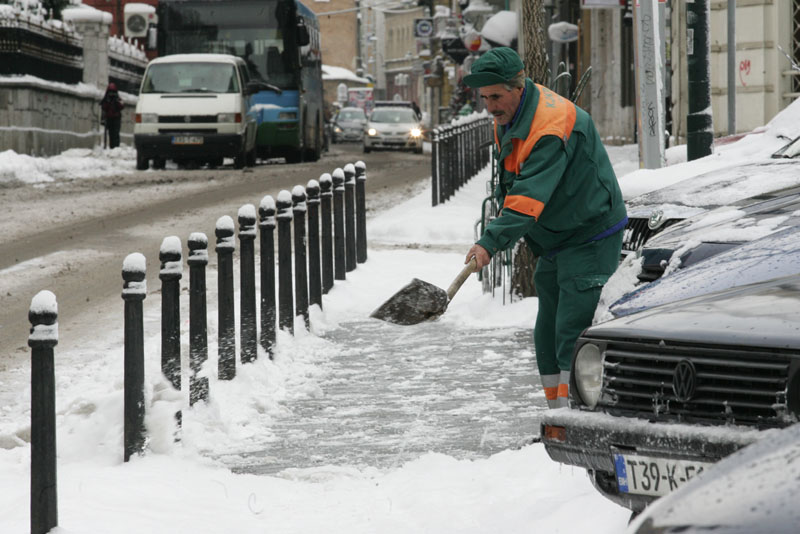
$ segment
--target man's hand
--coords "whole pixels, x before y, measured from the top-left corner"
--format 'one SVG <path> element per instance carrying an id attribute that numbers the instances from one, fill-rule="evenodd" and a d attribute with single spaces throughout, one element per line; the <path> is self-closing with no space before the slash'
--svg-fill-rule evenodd
<path id="1" fill-rule="evenodd" d="M 489 254 L 486 249 L 479 245 L 475 243 L 469 250 L 466 256 L 464 264 L 469 263 L 472 257 L 475 257 L 477 264 L 477 270 L 479 270 L 490 263 L 491 259 Z"/>

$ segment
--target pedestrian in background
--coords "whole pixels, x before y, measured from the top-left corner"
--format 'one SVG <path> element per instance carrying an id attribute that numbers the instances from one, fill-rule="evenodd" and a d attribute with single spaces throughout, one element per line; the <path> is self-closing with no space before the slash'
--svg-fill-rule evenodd
<path id="1" fill-rule="evenodd" d="M 494 120 L 495 140 L 499 173 L 495 197 L 502 208 L 498 216 L 489 223 L 480 239 L 468 251 L 465 263 L 475 256 L 478 268 L 487 265 L 495 253 L 513 247 L 522 237 L 539 258 L 534 276 L 539 308 L 534 331 L 534 340 L 537 363 L 549 408 L 567 406 L 570 372 L 575 343 L 582 330 L 591 325 L 602 287 L 619 264 L 623 230 L 627 221 L 625 205 L 609 158 L 589 114 L 568 100 L 525 77 L 523 62 L 512 48 L 500 47 L 489 51 L 475 61 L 463 83 L 478 90 Z"/>
<path id="2" fill-rule="evenodd" d="M 114 148 L 120 145 L 121 112 L 124 105 L 120 98 L 115 84 L 113 82 L 108 84 L 104 97 L 101 101 L 102 119 L 109 137 L 109 148 Z"/>

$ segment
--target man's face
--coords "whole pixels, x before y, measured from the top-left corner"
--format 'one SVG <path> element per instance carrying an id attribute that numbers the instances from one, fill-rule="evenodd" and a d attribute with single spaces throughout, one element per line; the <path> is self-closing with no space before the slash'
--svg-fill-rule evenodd
<path id="1" fill-rule="evenodd" d="M 515 114 L 520 102 L 523 88 L 506 89 L 504 84 L 497 84 L 488 86 L 481 87 L 479 92 L 488 110 L 494 117 L 498 124 L 503 125 L 507 125 L 511 121 Z"/>

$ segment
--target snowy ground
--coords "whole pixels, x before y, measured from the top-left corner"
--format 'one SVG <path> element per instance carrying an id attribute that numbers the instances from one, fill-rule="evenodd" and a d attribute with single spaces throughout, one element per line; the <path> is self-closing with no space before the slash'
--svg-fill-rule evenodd
<path id="1" fill-rule="evenodd" d="M 447 204 L 431 209 L 428 190 L 369 220 L 370 257 L 324 298 L 324 310 L 313 309 L 310 333 L 298 322 L 296 337 L 281 334 L 274 362 L 264 357 L 244 368 L 232 383 L 217 383 L 213 370 L 216 347 L 211 344 L 208 374 L 213 393 L 211 402 L 187 409 L 185 397 L 166 388 L 159 371 L 158 289 L 151 287 L 145 302 L 147 423 L 150 439 L 146 455 L 122 463 L 122 356 L 119 308 L 108 312 L 118 319 L 97 327 L 96 338 L 87 341 L 85 349 L 56 354 L 58 447 L 59 453 L 59 534 L 210 532 L 265 532 L 430 533 L 543 532 L 600 534 L 624 531 L 629 512 L 605 500 L 593 489 L 583 471 L 552 463 L 539 443 L 481 457 L 461 458 L 432 451 L 390 466 L 340 461 L 312 467 L 284 469 L 269 476 L 233 473 L 219 453 L 244 444 L 268 443 L 273 437 L 274 423 L 292 412 L 293 402 L 314 397 L 323 406 L 331 362 L 344 353 L 347 323 L 370 312 L 414 276 L 446 288 L 463 263 L 463 255 L 473 240 L 473 221 L 485 193 L 486 171 L 472 180 Z M 28 533 L 30 444 L 29 370 L 19 368 L 0 375 L 1 387 L 17 389 L 18 398 L 0 407 L 0 533 Z M 440 321 L 448 331 L 469 334 L 482 329 L 529 331 L 535 317 L 535 299 L 503 305 L 501 296 L 484 295 L 477 280 L 471 276 Z M 752 154 L 746 139 L 700 161 L 659 171 L 636 171 L 636 147 L 611 148 L 610 152 L 627 197 Z M 33 183 L 47 183 L 70 163 L 31 160 Z M 124 151 L 116 157 L 96 156 L 96 166 L 129 171 L 132 162 Z M 17 176 L 15 168 L 21 156 L 5 153 L 0 156 L 0 177 Z M 172 441 L 175 408 L 184 407 L 184 427 L 180 444 Z M 507 361 L 491 347 L 481 352 L 484 360 L 501 368 Z M 209 339 L 216 339 L 216 309 L 209 305 Z M 395 332 L 380 324 L 382 336 L 403 336 L 402 326 Z M 215 268 L 209 268 L 208 288 L 216 287 Z M 764 134 L 763 153 L 778 138 Z M 421 379 L 412 375 L 397 379 L 395 386 Z M 678 148 L 670 153 L 671 164 L 682 160 Z M 93 178 L 79 171 L 69 179 Z"/>

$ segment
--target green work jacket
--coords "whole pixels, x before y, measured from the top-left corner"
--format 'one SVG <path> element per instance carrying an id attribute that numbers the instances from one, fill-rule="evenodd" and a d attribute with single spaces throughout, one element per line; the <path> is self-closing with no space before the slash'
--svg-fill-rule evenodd
<path id="1" fill-rule="evenodd" d="M 566 99 L 526 78 L 526 92 L 513 126 L 507 131 L 495 123 L 495 153 L 499 173 L 495 197 L 502 208 L 498 216 L 488 224 L 478 243 L 492 255 L 511 247 L 523 236 L 537 256 L 553 254 L 564 248 L 583 244 L 599 237 L 625 220 L 626 210 L 615 174 L 604 146 L 589 114 Z"/>

